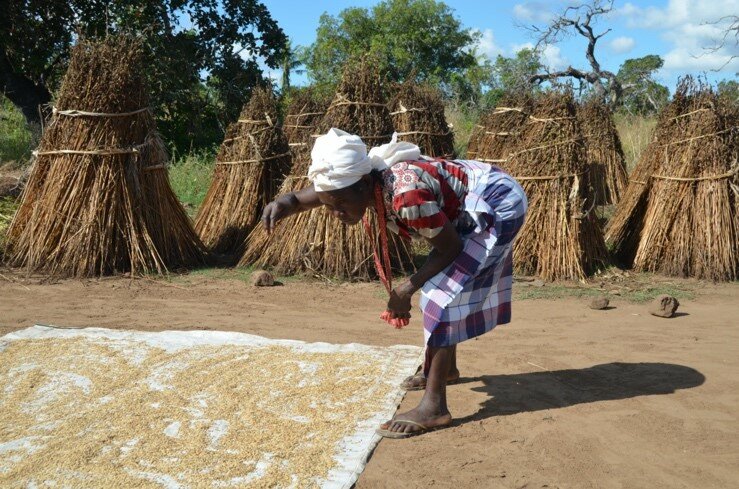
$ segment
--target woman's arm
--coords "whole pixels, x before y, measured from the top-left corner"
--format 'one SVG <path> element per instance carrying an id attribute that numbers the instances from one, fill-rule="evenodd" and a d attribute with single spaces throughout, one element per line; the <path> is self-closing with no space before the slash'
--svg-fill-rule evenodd
<path id="1" fill-rule="evenodd" d="M 408 317 L 411 306 L 411 297 L 418 290 L 430 279 L 443 270 L 457 258 L 462 251 L 463 247 L 462 241 L 451 222 L 446 221 L 443 226 L 441 232 L 433 238 L 428 239 L 433 248 L 426 261 L 408 281 L 395 287 L 388 303 L 388 310 L 395 313 L 395 317 Z"/>
<path id="2" fill-rule="evenodd" d="M 306 211 L 321 205 L 316 192 L 312 184 L 311 185 L 297 192 L 292 192 L 278 197 L 264 208 L 262 217 L 262 221 L 269 235 L 273 231 L 278 221 L 295 214 Z"/>

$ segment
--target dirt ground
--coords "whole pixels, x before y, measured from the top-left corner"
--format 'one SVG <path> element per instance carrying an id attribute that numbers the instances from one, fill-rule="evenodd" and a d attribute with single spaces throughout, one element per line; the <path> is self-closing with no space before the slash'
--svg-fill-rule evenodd
<path id="1" fill-rule="evenodd" d="M 382 440 L 357 484 L 357 488 L 470 487 L 534 488 L 727 488 L 739 486 L 739 289 L 738 283 L 722 285 L 698 284 L 695 298 L 681 301 L 680 316 L 667 320 L 648 315 L 646 304 L 631 303 L 614 296 L 609 311 L 589 310 L 587 298 L 525 299 L 513 303 L 513 322 L 458 348 L 462 382 L 449 388 L 450 408 L 456 420 L 452 428 L 407 440 Z M 0 268 L 0 335 L 38 323 L 45 324 L 153 330 L 217 329 L 247 332 L 270 337 L 339 343 L 354 342 L 377 345 L 422 343 L 422 330 L 417 318 L 405 330 L 395 331 L 376 318 L 384 306 L 383 291 L 378 284 L 330 285 L 292 281 L 273 288 L 253 288 L 245 281 L 201 275 L 168 281 L 118 278 L 46 283 Z M 421 393 L 409 393 L 400 409 L 413 408 Z"/>

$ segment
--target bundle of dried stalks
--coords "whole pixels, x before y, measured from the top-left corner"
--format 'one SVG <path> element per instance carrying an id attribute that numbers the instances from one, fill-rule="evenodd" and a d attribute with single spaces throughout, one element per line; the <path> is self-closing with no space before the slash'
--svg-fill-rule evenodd
<path id="1" fill-rule="evenodd" d="M 466 149 L 465 156 L 466 159 L 473 160 L 477 158 L 480 144 L 483 135 L 485 131 L 485 125 L 486 125 L 490 114 L 495 108 L 491 108 L 481 113 L 476 123 L 471 130 Z"/>
<path id="2" fill-rule="evenodd" d="M 522 274 L 536 274 L 546 280 L 581 279 L 606 263 L 607 254 L 602 234 L 593 211 L 593 198 L 589 189 L 588 176 L 583 139 L 576 117 L 574 102 L 571 93 L 553 92 L 539 98 L 532 114 L 521 128 L 516 149 L 501 166 L 518 180 L 526 191 L 529 207 L 525 223 L 517 239 L 514 250 L 516 272 Z"/>
<path id="3" fill-rule="evenodd" d="M 685 123 L 685 118 L 679 116 L 687 112 L 687 107 L 691 104 L 688 96 L 689 84 L 685 80 L 678 85 L 676 92 L 670 104 L 660 112 L 651 142 L 641 154 L 639 161 L 630 175 L 628 184 L 605 231 L 605 237 L 619 263 L 625 266 L 630 266 L 633 262 L 640 239 L 647 205 L 650 186 L 650 176 L 654 174 L 660 163 L 665 157 L 665 145 L 673 138 L 673 134 L 680 131 L 680 126 Z"/>
<path id="4" fill-rule="evenodd" d="M 739 276 L 739 210 L 738 150 L 739 134 L 734 111 L 720 103 L 712 88 L 688 82 L 686 111 L 677 116 L 679 121 L 669 141 L 662 143 L 658 165 L 650 176 L 646 210 L 634 263 L 635 269 L 684 277 L 704 278 L 717 281 L 734 280 Z"/>
<path id="5" fill-rule="evenodd" d="M 595 199 L 596 205 L 605 205 L 617 203 L 626 187 L 628 179 L 621 142 L 609 108 L 604 102 L 596 98 L 591 98 L 578 107 L 577 113 L 580 126 L 585 138 L 586 152 L 586 160 L 589 165 L 589 177 L 595 193 Z"/>
<path id="6" fill-rule="evenodd" d="M 195 226 L 202 240 L 213 252 L 238 256 L 244 251 L 246 239 L 249 233 L 260 220 L 263 208 L 275 195 L 291 165 L 291 155 L 287 140 L 278 122 L 277 103 L 270 89 L 256 88 L 237 121 L 230 126 L 218 153 L 212 182 L 195 221 Z"/>
<path id="7" fill-rule="evenodd" d="M 322 96 L 311 88 L 303 88 L 294 93 L 289 103 L 283 127 L 291 149 L 293 165 L 309 162 L 313 139 L 311 135 L 315 134 L 316 128 L 322 119 L 330 102 L 327 98 Z M 290 175 L 306 175 L 308 165 L 291 169 Z"/>
<path id="8" fill-rule="evenodd" d="M 31 175 L 22 197 L 22 203 L 8 231 L 8 257 L 11 264 L 61 275 L 82 277 L 124 272 L 139 274 L 152 272 L 163 273 L 169 268 L 191 265 L 201 262 L 203 248 L 184 210 L 170 187 L 166 168 L 168 156 L 156 129 L 143 77 L 142 48 L 140 42 L 124 37 L 112 37 L 97 43 L 82 41 L 73 48 L 69 68 L 62 83 L 52 121 L 43 134 Z"/>
<path id="9" fill-rule="evenodd" d="M 269 238 L 262 227 L 258 227 L 249 238 L 248 247 L 239 265 L 245 266 L 253 264 L 274 269 L 281 274 L 308 273 L 318 277 L 354 280 L 369 280 L 377 277 L 373 262 L 373 240 L 377 240 L 378 236 L 368 237 L 361 225 L 348 227 L 343 225 L 321 207 L 292 217 L 281 222 Z M 394 130 L 378 76 L 370 58 L 350 63 L 346 68 L 337 92 L 314 136 L 324 133 L 333 126 L 360 136 L 369 147 L 389 142 Z M 411 253 L 408 246 L 397 237 L 391 237 L 389 245 L 393 264 L 396 270 L 406 272 L 413 269 Z M 285 182 L 280 193 L 300 190 L 311 183 L 305 178 L 310 161 L 302 161 L 293 166 L 294 172 Z M 368 210 L 372 229 L 377 229 L 377 220 L 374 211 Z"/>
<path id="10" fill-rule="evenodd" d="M 477 127 L 476 148 L 474 159 L 484 162 L 495 164 L 500 164 L 505 162 L 511 152 L 515 151 L 521 130 L 528 121 L 533 108 L 533 98 L 525 93 L 512 93 L 504 96 L 498 105 L 485 113 Z"/>
<path id="11" fill-rule="evenodd" d="M 454 158 L 454 136 L 445 118 L 444 107 L 440 91 L 426 84 L 420 84 L 413 81 L 407 81 L 398 86 L 396 93 L 390 105 L 394 126 L 401 141 L 409 141 L 419 146 L 422 154 L 432 157 Z"/>

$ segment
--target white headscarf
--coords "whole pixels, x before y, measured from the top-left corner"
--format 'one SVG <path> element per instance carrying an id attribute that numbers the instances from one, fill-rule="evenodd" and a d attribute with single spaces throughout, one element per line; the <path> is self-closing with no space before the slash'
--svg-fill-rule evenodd
<path id="1" fill-rule="evenodd" d="M 373 170 L 383 170 L 400 161 L 417 159 L 420 155 L 420 147 L 408 142 L 397 142 L 397 133 L 393 134 L 391 142 L 374 148 L 367 153 L 366 146 L 359 136 L 350 134 L 337 128 L 332 128 L 324 135 L 317 138 L 311 153 L 312 162 L 308 170 L 308 177 L 313 181 L 315 190 L 320 192 L 345 188 L 355 183 Z"/>

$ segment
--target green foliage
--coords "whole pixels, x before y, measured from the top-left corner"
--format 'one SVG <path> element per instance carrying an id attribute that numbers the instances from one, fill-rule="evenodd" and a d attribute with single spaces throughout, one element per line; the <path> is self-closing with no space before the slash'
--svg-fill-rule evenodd
<path id="1" fill-rule="evenodd" d="M 717 85 L 717 94 L 720 100 L 727 102 L 725 103 L 735 104 L 735 105 L 739 104 L 739 83 L 735 80 L 721 80 Z M 739 72 L 735 75 L 739 76 Z"/>
<path id="2" fill-rule="evenodd" d="M 7 197 L 3 198 L 0 198 L 0 253 L 4 245 L 5 233 L 19 204 L 15 199 Z"/>
<path id="3" fill-rule="evenodd" d="M 465 157 L 470 135 L 474 126 L 478 121 L 480 113 L 479 109 L 453 104 L 448 104 L 445 111 L 446 119 L 448 123 L 452 125 L 452 129 L 454 134 L 454 142 L 455 154 L 460 158 Z"/>
<path id="4" fill-rule="evenodd" d="M 654 75 L 665 63 L 659 55 L 648 55 L 640 58 L 629 59 L 624 62 L 617 73 L 617 77 L 623 88 L 621 107 L 631 114 L 653 114 L 657 112 L 667 104 L 669 99 L 669 91 L 667 87 L 658 83 L 654 79 Z"/>
<path id="5" fill-rule="evenodd" d="M 544 68 L 538 53 L 534 50 L 526 48 L 518 51 L 514 58 L 509 58 L 498 55 L 493 66 L 493 88 L 506 92 L 512 92 L 530 88 L 529 79 Z"/>
<path id="6" fill-rule="evenodd" d="M 31 151 L 37 146 L 40 130 L 33 130 L 29 128 L 21 112 L 4 96 L 0 95 L 0 165 L 7 164 L 13 162 L 14 166 L 21 166 L 31 157 Z"/>
<path id="7" fill-rule="evenodd" d="M 174 163 L 170 167 L 169 172 L 170 182 L 175 193 L 184 206 L 191 217 L 195 216 L 206 194 L 211 182 L 215 159 L 214 151 L 203 151 L 191 153 L 179 158 L 173 158 Z"/>
<path id="8" fill-rule="evenodd" d="M 283 57 L 287 39 L 264 5 L 256 0 L 159 0 L 144 2 L 129 0 L 102 2 L 95 0 L 44 0 L 32 1 L 10 0 L 0 23 L 0 61 L 6 59 L 13 68 L 13 76 L 18 76 L 52 92 L 57 88 L 67 63 L 71 45 L 79 34 L 92 39 L 123 31 L 144 38 L 149 54 L 147 74 L 152 96 L 152 103 L 165 139 L 172 142 L 181 150 L 210 145 L 222 137 L 224 127 L 236 118 L 255 85 L 266 83 L 258 63 L 260 57 L 270 67 L 276 68 Z"/>
<path id="9" fill-rule="evenodd" d="M 335 85 L 341 74 L 341 68 L 350 57 L 371 53 L 380 60 L 378 70 L 391 81 L 402 81 L 413 75 L 420 80 L 427 80 L 433 83 L 448 84 L 477 64 L 474 54 L 467 49 L 479 37 L 479 33 L 464 28 L 448 6 L 434 0 L 384 0 L 370 9 L 362 8 L 347 8 L 336 17 L 324 13 L 320 18 L 316 41 L 306 52 L 304 61 L 310 76 L 319 84 Z"/>

